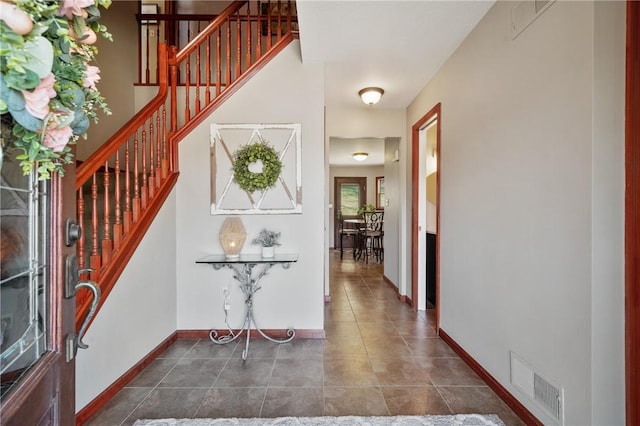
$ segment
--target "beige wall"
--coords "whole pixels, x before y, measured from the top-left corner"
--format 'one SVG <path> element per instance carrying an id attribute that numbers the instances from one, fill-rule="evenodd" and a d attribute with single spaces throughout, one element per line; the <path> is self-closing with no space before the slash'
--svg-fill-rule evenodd
<path id="1" fill-rule="evenodd" d="M 624 253 L 624 112 L 625 81 L 623 77 L 625 62 L 625 2 L 595 2 L 594 47 L 593 133 L 592 142 L 592 224 L 591 339 L 591 406 L 592 424 L 597 425 L 624 423 Z"/>
<path id="2" fill-rule="evenodd" d="M 135 19 L 135 14 L 137 10 L 137 1 L 113 1 L 108 10 L 102 10 L 103 14 L 100 22 L 107 26 L 108 31 L 113 35 L 113 43 L 100 37 L 97 43 L 99 51 L 96 64 L 101 70 L 101 78 L 97 86 L 113 114 L 109 116 L 99 113 L 99 125 L 92 124 L 88 132 L 88 140 L 79 140 L 77 150 L 77 158 L 84 160 L 99 147 L 136 113 L 135 105 L 134 84 L 137 79 L 137 23 Z"/>
<path id="3" fill-rule="evenodd" d="M 399 287 L 399 255 L 400 241 L 405 238 L 400 232 L 400 226 L 401 208 L 406 206 L 401 197 L 401 188 L 405 188 L 400 182 L 400 162 L 395 160 L 395 154 L 399 151 L 401 138 L 385 138 L 385 164 L 384 168 L 385 182 L 385 196 L 386 200 L 383 244 L 385 249 L 384 264 L 384 276 L 397 287 Z"/>
<path id="4" fill-rule="evenodd" d="M 76 359 L 76 413 L 80 410 L 115 382 L 131 368 L 155 349 L 157 345 L 175 332 L 177 319 L 176 310 L 176 191 L 174 190 L 161 209 L 86 334 L 84 341 L 90 349 L 78 351 Z"/>
<path id="5" fill-rule="evenodd" d="M 242 253 L 260 253 L 260 248 L 249 243 L 263 227 L 282 233 L 282 245 L 276 249 L 283 253 L 298 253 L 299 261 L 286 270 L 275 266 L 263 280 L 259 301 L 254 306 L 256 316 L 264 329 L 283 329 L 290 326 L 300 329 L 323 330 L 323 300 L 324 214 L 323 190 L 325 185 L 322 160 L 324 152 L 323 127 L 323 74 L 321 65 L 302 65 L 299 54 L 300 42 L 294 41 L 213 113 L 180 143 L 180 177 L 177 187 L 177 317 L 178 329 L 195 329 L 226 328 L 223 306 L 216 302 L 222 297 L 224 288 L 231 287 L 231 307 L 229 321 L 235 328 L 241 324 L 244 313 L 244 297 L 232 278 L 233 272 L 226 269 L 217 271 L 194 262 L 207 254 L 223 252 L 217 236 L 226 216 L 210 216 L 210 183 L 209 128 L 211 123 L 301 123 L 302 187 L 303 214 L 285 215 L 243 215 L 242 220 L 248 235 Z"/>
<path id="6" fill-rule="evenodd" d="M 437 103 L 442 102 L 441 193 L 441 285 L 441 327 L 545 424 L 553 424 L 543 410 L 510 383 L 509 351 L 513 351 L 564 390 L 566 425 L 624 424 L 624 393 L 622 323 L 622 235 L 620 231 L 623 185 L 622 137 L 624 62 L 624 2 L 556 2 L 513 41 L 510 34 L 511 2 L 497 2 L 408 108 L 407 129 Z M 602 97 L 604 104 L 595 103 L 594 96 Z M 621 256 L 615 259 L 605 253 L 612 252 Z"/>

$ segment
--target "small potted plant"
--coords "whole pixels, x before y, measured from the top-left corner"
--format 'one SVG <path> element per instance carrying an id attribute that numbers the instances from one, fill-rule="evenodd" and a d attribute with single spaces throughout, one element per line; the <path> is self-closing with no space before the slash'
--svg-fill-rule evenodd
<path id="1" fill-rule="evenodd" d="M 274 256 L 274 247 L 282 245 L 278 241 L 281 234 L 280 232 L 271 231 L 266 229 L 262 229 L 257 237 L 252 240 L 253 245 L 262 245 L 262 256 L 266 258 L 270 258 Z"/>
<path id="2" fill-rule="evenodd" d="M 361 206 L 358 211 L 358 214 L 361 215 L 365 213 L 372 213 L 376 210 L 374 205 L 372 204 L 365 204 Z"/>

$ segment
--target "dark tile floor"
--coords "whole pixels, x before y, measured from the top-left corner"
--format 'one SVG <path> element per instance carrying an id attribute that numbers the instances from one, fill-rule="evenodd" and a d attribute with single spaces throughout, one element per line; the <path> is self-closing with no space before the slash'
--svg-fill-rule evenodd
<path id="1" fill-rule="evenodd" d="M 207 340 L 179 340 L 148 366 L 87 423 L 91 425 L 129 425 L 142 418 L 321 416 L 358 415 L 407 415 L 473 413 L 498 414 L 507 425 L 523 424 L 509 408 L 434 332 L 434 311 L 414 313 L 406 304 L 399 302 L 393 290 L 383 281 L 381 264 L 354 262 L 348 253 L 341 262 L 338 252 L 331 252 L 331 302 L 325 305 L 326 340 L 296 338 L 290 343 L 280 345 L 264 340 L 252 339 L 247 362 L 241 361 L 242 341 L 218 347 Z"/>

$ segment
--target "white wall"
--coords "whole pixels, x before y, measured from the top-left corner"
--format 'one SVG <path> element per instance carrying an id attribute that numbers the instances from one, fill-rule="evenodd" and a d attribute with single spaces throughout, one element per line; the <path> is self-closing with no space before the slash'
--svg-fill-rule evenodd
<path id="1" fill-rule="evenodd" d="M 385 138 L 385 146 L 390 139 L 399 141 L 398 147 L 400 154 L 400 161 L 391 170 L 404 170 L 406 167 L 404 157 L 407 150 L 405 134 L 406 130 L 406 111 L 399 109 L 381 109 L 364 106 L 360 108 L 326 108 L 325 144 L 328 147 L 330 137 L 353 138 L 371 137 Z M 385 233 L 394 227 L 386 227 L 390 220 L 395 223 L 401 219 L 390 217 L 394 214 L 404 217 L 406 208 L 405 177 L 401 171 L 397 180 L 385 178 L 385 192 L 389 195 L 390 205 L 385 207 Z M 388 238 L 385 234 L 385 271 L 398 271 L 398 274 L 387 275 L 398 286 L 401 294 L 406 294 L 407 280 L 407 275 L 401 276 L 397 266 L 406 263 L 407 253 L 403 250 L 392 250 L 387 243 Z M 327 213 L 327 231 L 326 240 L 329 247 L 332 230 L 329 219 L 335 213 L 327 207 L 332 201 L 329 197 L 328 187 L 325 194 L 325 206 Z M 328 260 L 325 265 L 325 294 L 329 294 Z M 402 219 L 398 228 L 399 233 L 402 237 L 406 230 L 406 221 Z M 385 166 L 389 162 L 388 153 L 385 152 Z M 325 171 L 329 173 L 328 163 Z M 398 193 L 398 197 L 392 196 Z"/>
<path id="2" fill-rule="evenodd" d="M 623 424 L 624 379 L 621 367 L 603 367 L 604 363 L 622 363 L 623 348 L 620 334 L 623 316 L 621 262 L 623 241 L 620 226 L 623 183 L 621 107 L 624 101 L 619 85 L 624 78 L 620 61 L 624 53 L 622 4 L 599 4 L 597 10 L 607 10 L 606 19 L 594 16 L 593 2 L 555 2 L 514 41 L 510 36 L 511 2 L 497 2 L 454 54 L 408 108 L 407 129 L 438 102 L 442 102 L 441 191 L 441 327 L 545 424 L 553 423 L 540 408 L 509 383 L 509 351 L 513 350 L 547 377 L 564 388 L 566 425 L 585 425 L 597 420 L 607 424 Z M 593 97 L 603 96 L 613 109 L 600 118 Z M 605 292 L 605 306 L 594 309 L 598 296 Z M 593 65 L 600 57 L 614 60 L 612 65 Z M 595 165 L 601 150 L 606 153 L 604 162 Z M 604 200 L 612 211 L 595 203 Z M 615 260 L 608 250 L 621 254 Z M 594 31 L 594 18 L 601 27 Z"/>
<path id="3" fill-rule="evenodd" d="M 76 410 L 79 411 L 138 362 L 146 356 L 159 344 L 176 330 L 176 193 L 175 188 L 161 209 L 87 333 L 84 342 L 90 346 L 87 350 L 79 350 L 76 360 Z"/>
<path id="4" fill-rule="evenodd" d="M 299 254 L 299 261 L 287 270 L 275 266 L 265 278 L 261 289 L 257 295 L 254 306 L 259 325 L 264 328 L 281 329 L 291 326 L 300 329 L 323 330 L 323 288 L 324 224 L 325 217 L 324 196 L 323 76 L 322 67 L 317 65 L 302 65 L 299 53 L 299 41 L 294 41 L 179 144 L 181 175 L 178 183 L 177 210 L 177 329 L 204 329 L 225 327 L 222 305 L 223 287 L 232 286 L 230 325 L 239 329 L 244 311 L 243 297 L 234 281 L 230 269 L 215 271 L 210 267 L 193 263 L 199 258 L 212 253 L 223 253 L 218 238 L 218 233 L 226 216 L 210 216 L 209 124 L 214 123 L 302 123 L 302 167 L 303 213 L 298 215 L 247 215 L 241 217 L 248 234 L 242 253 L 259 253 L 260 247 L 250 245 L 250 240 L 264 227 L 282 232 L 280 253 L 293 252 Z"/>

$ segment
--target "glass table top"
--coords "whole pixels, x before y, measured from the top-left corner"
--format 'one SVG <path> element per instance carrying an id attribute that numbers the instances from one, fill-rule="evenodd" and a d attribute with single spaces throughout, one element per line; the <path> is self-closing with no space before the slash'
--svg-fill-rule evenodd
<path id="1" fill-rule="evenodd" d="M 243 264 L 249 263 L 254 264 L 265 264 L 286 263 L 297 262 L 298 258 L 298 254 L 282 254 L 276 253 L 274 257 L 266 258 L 259 254 L 242 254 L 238 257 L 234 258 L 228 258 L 223 254 L 212 254 L 196 260 L 196 263 L 201 264 L 230 264 L 234 263 Z"/>

